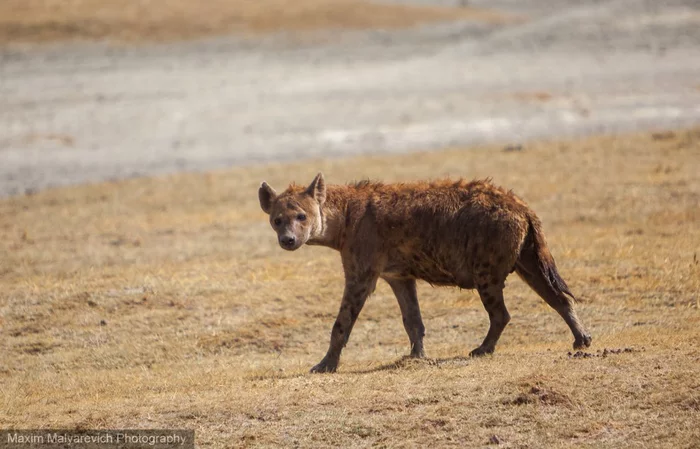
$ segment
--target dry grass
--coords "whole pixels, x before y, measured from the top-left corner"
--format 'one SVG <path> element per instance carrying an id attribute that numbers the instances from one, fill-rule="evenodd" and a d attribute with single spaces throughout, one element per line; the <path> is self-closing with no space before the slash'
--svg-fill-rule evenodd
<path id="1" fill-rule="evenodd" d="M 214 35 L 262 33 L 282 31 L 307 31 L 329 29 L 395 28 L 430 22 L 464 20 L 497 23 L 515 19 L 496 12 L 474 8 L 454 8 L 430 6 L 393 5 L 364 0 L 212 0 L 204 2 L 184 0 L 4 0 L 0 4 L 0 44 L 14 42 L 41 42 L 76 39 L 130 41 L 155 41 L 187 39 Z"/>
<path id="2" fill-rule="evenodd" d="M 141 179 L 60 189 L 0 201 L 0 427 L 195 428 L 200 447 L 271 446 L 483 447 L 498 439 L 503 447 L 695 447 L 700 438 L 700 309 L 700 129 L 685 131 L 526 145 L 521 152 L 489 147 L 390 157 L 368 157 Z M 395 301 L 383 283 L 365 307 L 344 355 L 338 374 L 309 376 L 306 371 L 323 356 L 343 286 L 338 254 L 322 248 L 304 248 L 292 254 L 282 251 L 257 204 L 256 191 L 262 178 L 281 188 L 290 180 L 307 181 L 320 169 L 335 183 L 371 176 L 389 181 L 443 176 L 494 177 L 496 182 L 514 188 L 539 212 L 561 271 L 581 300 L 580 313 L 595 337 L 589 356 L 569 357 L 571 336 L 560 318 L 515 277 L 505 289 L 513 320 L 505 332 L 496 355 L 477 360 L 463 358 L 486 334 L 487 316 L 474 292 L 420 286 L 430 361 L 402 361 L 409 348 Z"/>

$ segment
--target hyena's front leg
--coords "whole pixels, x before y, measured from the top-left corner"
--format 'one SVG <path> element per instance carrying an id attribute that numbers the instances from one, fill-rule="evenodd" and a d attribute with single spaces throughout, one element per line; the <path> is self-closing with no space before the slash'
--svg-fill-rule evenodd
<path id="1" fill-rule="evenodd" d="M 324 358 L 315 366 L 311 370 L 311 372 L 319 373 L 324 372 L 334 372 L 337 368 L 341 352 L 348 340 L 352 329 L 357 318 L 367 298 L 373 291 L 376 285 L 377 275 L 373 273 L 367 273 L 360 276 L 346 277 L 346 282 L 345 289 L 339 313 L 332 329 L 329 349 Z"/>
<path id="2" fill-rule="evenodd" d="M 411 346 L 411 357 L 420 358 L 424 357 L 423 342 L 423 338 L 425 334 L 425 328 L 421 316 L 416 289 L 416 282 L 414 279 L 402 280 L 387 280 L 398 301 L 402 315 L 403 325 L 409 337 Z"/>

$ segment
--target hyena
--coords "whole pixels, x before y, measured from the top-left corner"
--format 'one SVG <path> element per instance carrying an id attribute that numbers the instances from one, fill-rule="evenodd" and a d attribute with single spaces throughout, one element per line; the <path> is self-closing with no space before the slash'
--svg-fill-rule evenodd
<path id="1" fill-rule="evenodd" d="M 454 286 L 477 290 L 490 319 L 490 325 L 483 343 L 471 352 L 470 357 L 493 353 L 497 342 L 510 317 L 504 302 L 503 290 L 507 276 L 514 271 L 564 319 L 574 336 L 574 348 L 589 347 L 591 338 L 574 311 L 575 298 L 560 275 L 545 240 L 540 221 L 533 211 L 516 195 L 492 184 L 489 180 L 481 181 L 448 180 L 392 184 L 364 181 L 349 185 L 326 185 L 320 172 L 308 187 L 292 185 L 279 195 L 264 181 L 258 192 L 261 209 L 266 213 L 283 249 L 293 251 L 305 244 L 327 246 L 340 252 L 345 278 L 345 288 L 337 318 L 332 328 L 329 348 L 326 355 L 311 372 L 334 372 L 338 366 L 340 355 L 366 299 L 374 290 L 378 279 L 382 278 L 389 284 L 399 303 L 405 329 L 410 341 L 412 357 L 424 357 L 423 339 L 425 332 L 416 292 L 416 280 L 423 280 L 433 285 Z"/>

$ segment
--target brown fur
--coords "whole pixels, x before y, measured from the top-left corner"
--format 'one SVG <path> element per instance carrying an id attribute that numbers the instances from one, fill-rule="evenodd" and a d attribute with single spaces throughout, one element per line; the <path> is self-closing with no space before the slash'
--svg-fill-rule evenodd
<path id="1" fill-rule="evenodd" d="M 591 338 L 579 321 L 573 307 L 574 297 L 558 272 L 553 258 L 547 247 L 539 219 L 531 209 L 513 193 L 485 181 L 442 181 L 392 184 L 365 181 L 346 186 L 332 185 L 327 187 L 320 173 L 308 187 L 292 186 L 279 195 L 264 182 L 259 191 L 260 206 L 266 212 L 283 248 L 294 251 L 304 244 L 327 246 L 340 251 L 346 283 L 339 313 L 332 330 L 330 347 L 325 358 L 311 370 L 317 372 L 335 371 L 343 348 L 367 297 L 373 292 L 380 277 L 389 283 L 398 300 L 414 357 L 422 357 L 424 328 L 416 294 L 416 279 L 422 279 L 433 285 L 457 286 L 468 289 L 476 288 L 489 315 L 491 324 L 484 342 L 469 354 L 474 356 L 492 353 L 510 317 L 503 301 L 503 290 L 506 277 L 514 271 L 563 317 L 574 335 L 576 348 L 590 346 Z"/>

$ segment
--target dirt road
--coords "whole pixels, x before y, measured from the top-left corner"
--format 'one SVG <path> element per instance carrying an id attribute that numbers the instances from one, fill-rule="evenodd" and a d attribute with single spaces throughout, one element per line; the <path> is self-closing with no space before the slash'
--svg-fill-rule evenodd
<path id="1" fill-rule="evenodd" d="M 404 31 L 366 31 L 318 36 L 307 41 L 280 35 L 256 40 L 232 38 L 143 46 L 111 46 L 104 44 L 66 44 L 35 48 L 14 47 L 0 51 L 0 196 L 12 195 L 53 186 L 176 171 L 213 169 L 232 165 L 375 152 L 400 152 L 490 141 L 517 144 L 529 138 L 613 132 L 645 128 L 667 128 L 700 123 L 700 5 L 695 1 L 668 0 L 664 2 L 633 0 L 578 2 L 471 0 L 469 5 L 494 8 L 523 15 L 524 22 L 499 24 L 467 23 L 432 25 Z"/>

